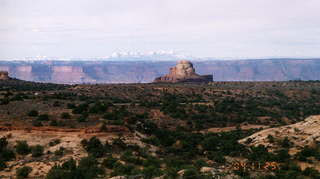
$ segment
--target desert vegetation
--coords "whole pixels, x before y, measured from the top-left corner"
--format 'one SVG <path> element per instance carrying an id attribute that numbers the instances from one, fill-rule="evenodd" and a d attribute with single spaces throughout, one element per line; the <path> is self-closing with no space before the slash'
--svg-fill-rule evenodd
<path id="1" fill-rule="evenodd" d="M 0 141 L 0 176 L 35 177 L 44 177 L 49 179 L 68 178 L 105 178 L 117 176 L 127 176 L 139 178 L 153 178 L 161 176 L 165 178 L 207 178 L 221 176 L 249 178 L 314 178 L 319 177 L 319 173 L 320 145 L 316 142 L 302 148 L 296 147 L 290 138 L 279 139 L 274 135 L 268 135 L 266 139 L 268 145 L 251 145 L 255 140 L 247 137 L 263 129 L 293 124 L 303 120 L 309 116 L 320 114 L 320 83 L 295 81 L 287 82 L 216 82 L 209 84 L 130 84 L 108 85 L 62 85 L 44 84 L 12 80 L 0 83 L 0 130 L 3 131 Z M 34 162 L 47 163 L 46 170 L 35 168 Z M 278 148 L 270 148 L 271 143 Z M 245 142 L 238 141 L 247 138 Z"/>

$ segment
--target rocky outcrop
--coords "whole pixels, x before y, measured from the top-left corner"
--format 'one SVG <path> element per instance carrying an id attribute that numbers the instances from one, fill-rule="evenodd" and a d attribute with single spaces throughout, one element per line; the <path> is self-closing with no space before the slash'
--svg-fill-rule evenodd
<path id="1" fill-rule="evenodd" d="M 159 77 L 154 80 L 155 83 L 168 82 L 172 83 L 185 82 L 203 82 L 205 83 L 212 82 L 213 78 L 212 75 L 206 75 L 202 76 L 195 73 L 195 70 L 192 63 L 190 61 L 184 60 L 182 60 L 178 62 L 178 64 L 174 67 L 170 68 L 170 70 L 169 74 Z"/>
<path id="2" fill-rule="evenodd" d="M 8 71 L 11 77 L 23 80 L 50 83 L 65 83 L 69 84 L 78 83 L 150 83 L 156 78 L 167 73 L 168 69 L 176 65 L 176 61 L 140 61 L 135 61 L 79 61 L 0 61 L 0 71 Z M 194 61 L 193 64 L 198 74 L 210 74 L 214 71 L 214 81 L 276 81 L 299 80 L 320 80 L 320 59 L 303 60 L 291 59 L 260 59 L 256 60 L 212 60 Z"/>
<path id="3" fill-rule="evenodd" d="M 0 80 L 9 80 L 10 78 L 7 71 L 0 71 Z"/>
<path id="4" fill-rule="evenodd" d="M 245 144 L 251 146 L 255 146 L 262 145 L 266 146 L 270 149 L 274 149 L 278 148 L 279 143 L 275 142 L 270 142 L 271 138 L 282 141 L 284 138 L 288 138 L 293 145 L 292 146 L 303 148 L 305 146 L 311 146 L 315 144 L 320 142 L 320 115 L 315 116 L 311 116 L 303 121 L 290 125 L 283 126 L 281 127 L 271 128 L 263 130 L 243 139 L 239 140 L 240 143 Z"/>

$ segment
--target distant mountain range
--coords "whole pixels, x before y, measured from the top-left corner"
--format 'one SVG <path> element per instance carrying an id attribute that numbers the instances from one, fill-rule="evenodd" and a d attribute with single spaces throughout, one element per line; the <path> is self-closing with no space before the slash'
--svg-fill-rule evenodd
<path id="1" fill-rule="evenodd" d="M 168 73 L 170 67 L 174 66 L 178 57 L 167 60 L 162 60 L 158 58 L 154 58 L 147 56 L 144 58 L 132 58 L 124 56 L 106 60 L 87 60 L 83 59 L 75 61 L 60 60 L 7 61 L 0 61 L 0 71 L 8 71 L 11 77 L 13 77 L 24 80 L 41 82 L 64 83 L 145 83 L 152 82 L 155 78 Z M 197 73 L 202 74 L 213 74 L 214 81 L 276 81 L 299 80 L 320 80 L 320 59 L 262 59 L 240 60 L 198 60 L 194 59 L 193 62 Z M 119 58 L 129 58 L 127 59 L 119 60 Z M 165 53 L 163 59 L 165 59 Z"/>

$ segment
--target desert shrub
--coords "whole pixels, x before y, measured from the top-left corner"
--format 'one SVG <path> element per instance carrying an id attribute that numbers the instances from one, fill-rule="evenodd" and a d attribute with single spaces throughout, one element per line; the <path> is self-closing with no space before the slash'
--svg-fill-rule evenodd
<path id="1" fill-rule="evenodd" d="M 106 111 L 107 109 L 107 105 L 103 103 L 99 102 L 96 102 L 91 108 L 90 106 L 89 113 L 102 113 Z"/>
<path id="2" fill-rule="evenodd" d="M 88 104 L 84 103 L 82 104 L 81 104 L 77 106 L 74 108 L 73 109 L 72 113 L 75 114 L 81 114 L 85 112 L 87 112 L 88 108 Z"/>
<path id="3" fill-rule="evenodd" d="M 60 157 L 64 155 L 65 151 L 65 148 L 64 147 L 60 147 L 59 150 L 57 150 L 54 152 L 55 156 L 60 156 Z"/>
<path id="4" fill-rule="evenodd" d="M 94 137 L 93 137 L 89 139 L 89 141 L 86 140 L 82 140 L 81 143 L 82 145 L 88 153 L 90 155 L 94 157 L 102 157 L 105 153 L 104 147 L 100 140 L 98 138 Z"/>
<path id="5" fill-rule="evenodd" d="M 1 137 L 3 138 L 0 138 L 0 160 L 4 162 L 7 161 L 8 161 L 14 158 L 15 156 L 14 152 L 11 149 L 7 148 L 8 142 L 6 138 L 5 137 Z"/>
<path id="6" fill-rule="evenodd" d="M 290 158 L 290 156 L 287 149 L 283 149 L 276 152 L 275 160 L 279 162 L 284 162 L 289 160 Z"/>
<path id="7" fill-rule="evenodd" d="M 37 115 L 39 114 L 37 110 L 32 110 L 28 112 L 28 116 L 33 117 L 39 116 Z"/>
<path id="8" fill-rule="evenodd" d="M 275 159 L 275 158 L 274 154 L 268 152 L 267 148 L 265 146 L 261 145 L 257 146 L 258 147 L 253 146 L 251 147 L 251 151 L 248 156 L 248 159 L 252 161 L 259 161 L 263 162 L 270 161 L 274 161 Z"/>
<path id="9" fill-rule="evenodd" d="M 320 178 L 320 174 L 319 171 L 313 168 L 307 167 L 309 168 L 307 168 L 301 173 L 305 176 L 307 176 L 311 178 Z"/>
<path id="10" fill-rule="evenodd" d="M 84 178 L 95 178 L 98 174 L 102 174 L 104 172 L 98 166 L 98 162 L 94 157 L 90 157 L 90 156 L 81 159 L 78 166 L 78 170 L 82 172 L 79 173 L 82 173 L 83 171 Z"/>
<path id="11" fill-rule="evenodd" d="M 109 124 L 112 125 L 120 125 L 120 126 L 124 125 L 124 121 L 122 120 L 112 120 L 114 121 L 110 121 Z"/>
<path id="12" fill-rule="evenodd" d="M 0 138 L 0 152 L 2 152 L 2 150 L 6 149 L 6 148 L 8 144 L 8 142 L 6 138 L 5 137 L 1 137 L 3 138 Z"/>
<path id="13" fill-rule="evenodd" d="M 86 157 L 81 159 L 78 166 L 77 166 L 75 161 L 72 158 L 61 165 L 55 165 L 55 166 L 51 168 L 46 177 L 46 179 L 81 179 L 91 179 L 96 178 L 99 174 L 103 174 L 103 170 L 102 169 L 98 167 L 98 163 L 95 158 L 90 157 Z"/>
<path id="14" fill-rule="evenodd" d="M 130 164 L 124 165 L 118 162 L 114 165 L 111 175 L 112 176 L 123 176 L 139 174 L 142 172 L 138 170 L 137 170 L 134 165 Z"/>
<path id="15" fill-rule="evenodd" d="M 0 160 L 0 171 L 4 170 L 7 166 L 5 162 L 2 160 Z"/>
<path id="16" fill-rule="evenodd" d="M 2 150 L 0 154 L 0 159 L 4 161 L 8 161 L 15 158 L 14 150 L 13 152 L 11 149 L 6 148 Z"/>
<path id="17" fill-rule="evenodd" d="M 6 105 L 10 103 L 10 99 L 8 98 L 2 98 L 4 99 L 0 99 L 0 105 Z"/>
<path id="18" fill-rule="evenodd" d="M 49 124 L 51 126 L 60 126 L 61 127 L 66 125 L 64 121 L 60 120 L 51 120 Z"/>
<path id="19" fill-rule="evenodd" d="M 107 158 L 103 160 L 102 165 L 107 168 L 110 169 L 112 169 L 118 160 L 119 159 L 114 158 L 111 156 L 109 157 L 107 157 Z"/>
<path id="20" fill-rule="evenodd" d="M 269 134 L 267 137 L 267 138 L 271 144 L 272 143 L 275 141 L 275 140 L 273 136 Z"/>
<path id="21" fill-rule="evenodd" d="M 225 163 L 226 160 L 223 154 L 224 153 L 218 152 L 209 152 L 208 154 L 208 158 L 212 160 L 213 160 L 218 163 L 223 163 L 221 164 Z"/>
<path id="22" fill-rule="evenodd" d="M 83 114 L 77 118 L 77 121 L 80 122 L 87 122 L 88 120 L 88 114 L 85 113 Z"/>
<path id="23" fill-rule="evenodd" d="M 120 159 L 129 163 L 135 164 L 136 165 L 140 165 L 142 164 L 142 160 L 132 155 L 132 151 L 126 151 L 121 155 Z"/>
<path id="24" fill-rule="evenodd" d="M 54 139 L 49 142 L 49 146 L 54 146 L 62 142 L 61 141 L 60 139 Z"/>
<path id="25" fill-rule="evenodd" d="M 143 177 L 145 179 L 150 179 L 161 175 L 162 173 L 162 171 L 157 167 L 151 166 L 147 166 L 149 167 L 145 167 L 142 171 Z"/>
<path id="26" fill-rule="evenodd" d="M 20 179 L 27 178 L 30 173 L 31 173 L 32 169 L 32 168 L 28 166 L 24 166 L 24 167 L 17 169 L 16 172 L 17 179 Z"/>
<path id="27" fill-rule="evenodd" d="M 165 179 L 171 179 L 178 178 L 179 174 L 178 175 L 178 170 L 175 168 L 166 168 L 164 172 L 165 174 Z"/>
<path id="28" fill-rule="evenodd" d="M 158 129 L 157 125 L 153 122 L 149 120 L 145 120 L 147 121 L 140 121 L 142 122 L 137 124 L 137 129 L 138 131 L 148 135 L 152 134 Z"/>
<path id="29" fill-rule="evenodd" d="M 289 137 L 286 137 L 282 140 L 281 145 L 282 147 L 287 148 L 291 147 L 292 145 L 292 144 L 288 138 Z"/>
<path id="30" fill-rule="evenodd" d="M 73 103 L 68 103 L 67 106 L 68 109 L 72 109 L 76 107 L 77 106 Z"/>
<path id="31" fill-rule="evenodd" d="M 296 158 L 301 161 L 307 161 L 307 158 L 313 156 L 317 157 L 319 154 L 316 149 L 306 146 L 307 147 L 304 147 L 301 151 L 296 154 Z"/>
<path id="32" fill-rule="evenodd" d="M 109 120 L 119 120 L 119 116 L 117 116 L 117 114 L 110 112 L 106 113 L 103 115 L 103 117 L 104 119 Z"/>
<path id="33" fill-rule="evenodd" d="M 42 156 L 44 151 L 44 147 L 40 145 L 34 145 L 36 146 L 32 146 L 31 149 L 32 157 L 38 157 Z"/>
<path id="34" fill-rule="evenodd" d="M 24 155 L 29 154 L 31 150 L 29 146 L 26 141 L 17 141 L 16 148 L 16 152 L 21 155 Z"/>
<path id="35" fill-rule="evenodd" d="M 69 113 L 65 112 L 63 113 L 62 113 L 60 117 L 63 119 L 70 119 L 71 117 L 71 115 Z"/>
<path id="36" fill-rule="evenodd" d="M 41 121 L 45 121 L 49 120 L 49 115 L 47 114 L 42 114 L 38 116 L 37 119 L 37 120 Z"/>
<path id="37" fill-rule="evenodd" d="M 197 169 L 193 168 L 189 168 L 191 169 L 186 169 L 183 175 L 183 178 L 186 179 L 196 179 L 201 178 L 201 177 Z"/>
<path id="38" fill-rule="evenodd" d="M 33 119 L 32 124 L 34 127 L 39 127 L 43 126 L 42 122 L 38 120 L 34 120 Z"/>

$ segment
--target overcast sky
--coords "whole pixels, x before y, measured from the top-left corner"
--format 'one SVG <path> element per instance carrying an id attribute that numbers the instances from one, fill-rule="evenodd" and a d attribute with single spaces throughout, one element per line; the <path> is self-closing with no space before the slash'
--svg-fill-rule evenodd
<path id="1" fill-rule="evenodd" d="M 181 53 L 190 54 L 197 57 L 232 57 L 236 58 L 281 56 L 292 57 L 320 57 L 320 0 L 0 0 L 0 58 L 20 58 L 28 56 L 89 57 L 110 56 L 113 52 L 130 51 L 136 51 L 143 52 L 165 50 L 171 50 Z"/>

